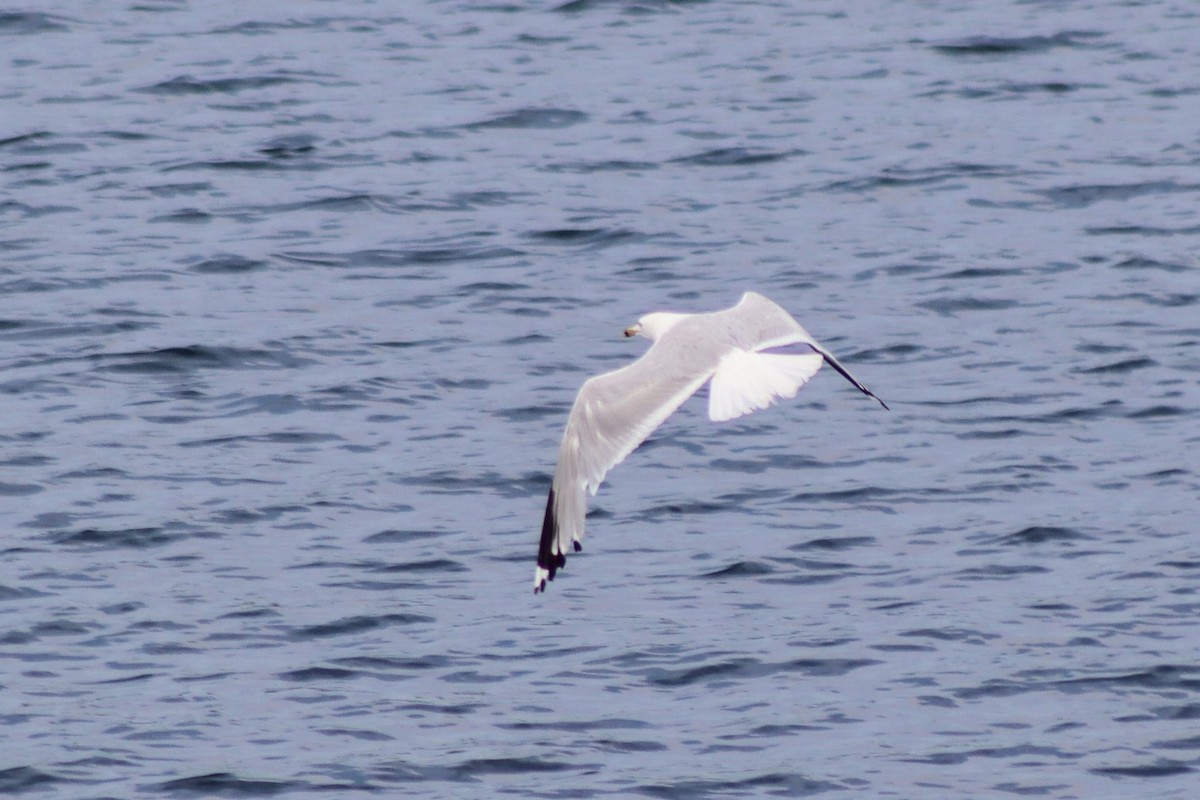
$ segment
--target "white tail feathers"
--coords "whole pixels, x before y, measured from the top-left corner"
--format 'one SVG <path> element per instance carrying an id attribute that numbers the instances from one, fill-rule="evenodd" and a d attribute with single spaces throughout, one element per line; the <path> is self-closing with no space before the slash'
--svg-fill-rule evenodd
<path id="1" fill-rule="evenodd" d="M 709 416 L 712 421 L 727 421 L 768 407 L 782 397 L 791 398 L 820 368 L 824 360 L 819 353 L 796 355 L 753 352 L 738 349 L 728 354 L 720 362 L 711 380 L 709 391 Z"/>

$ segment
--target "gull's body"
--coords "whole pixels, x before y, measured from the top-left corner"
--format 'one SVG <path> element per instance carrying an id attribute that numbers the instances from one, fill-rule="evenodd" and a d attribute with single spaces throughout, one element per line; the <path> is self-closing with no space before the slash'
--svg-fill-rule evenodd
<path id="1" fill-rule="evenodd" d="M 626 336 L 642 335 L 654 342 L 644 356 L 628 366 L 588 379 L 580 390 L 568 419 L 547 504 L 535 575 L 534 591 L 541 591 L 565 563 L 568 542 L 580 551 L 586 512 L 586 493 L 595 494 L 607 472 L 633 451 L 686 400 L 710 380 L 709 415 L 713 421 L 729 420 L 770 406 L 781 397 L 791 398 L 827 362 L 862 392 L 884 404 L 808 334 L 784 309 L 758 293 L 747 292 L 734 308 L 706 314 L 651 313 L 625 332 Z"/>

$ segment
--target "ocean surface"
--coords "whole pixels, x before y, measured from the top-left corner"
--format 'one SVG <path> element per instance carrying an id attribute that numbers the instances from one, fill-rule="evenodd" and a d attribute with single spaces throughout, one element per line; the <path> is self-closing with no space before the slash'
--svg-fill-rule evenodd
<path id="1" fill-rule="evenodd" d="M 681 2 L 241 2 L 16 0 L 0 14 L 0 795 L 39 798 L 641 797 L 1194 798 L 1200 781 L 1200 8 L 1192 2 Z M 725 309 L 753 288 L 787 308 L 893 409 L 887 412 L 826 369 L 792 402 L 719 426 L 695 397 L 614 472 L 592 503 L 585 546 L 541 596 L 531 593 L 538 534 L 562 425 L 581 382 L 645 352 L 620 332 L 647 311 Z"/>

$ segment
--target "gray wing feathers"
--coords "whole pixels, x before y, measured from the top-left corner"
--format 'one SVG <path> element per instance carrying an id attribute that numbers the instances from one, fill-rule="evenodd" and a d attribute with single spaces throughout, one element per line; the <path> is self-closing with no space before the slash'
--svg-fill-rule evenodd
<path id="1" fill-rule="evenodd" d="M 623 460 L 710 378 L 722 354 L 714 348 L 679 347 L 677 343 L 688 339 L 675 339 L 657 343 L 638 361 L 624 368 L 589 379 L 581 389 L 570 414 L 560 449 L 554 480 L 556 515 L 559 526 L 556 551 L 565 554 L 571 540 L 579 541 L 583 537 L 586 508 L 586 492 L 595 493 L 607 473 Z"/>
<path id="2" fill-rule="evenodd" d="M 815 340 L 783 309 L 772 301 L 756 293 L 747 292 L 733 312 L 745 311 L 740 321 L 746 328 L 746 333 L 755 343 L 745 348 L 759 351 L 790 344 L 805 344 L 821 355 L 826 362 L 861 392 L 874 399 L 887 409 L 887 404 L 872 392 L 856 378 L 826 349 Z"/>
<path id="3" fill-rule="evenodd" d="M 781 307 L 762 295 L 747 291 L 737 306 L 727 312 L 731 317 L 730 323 L 731 335 L 742 349 L 756 351 L 789 344 L 816 344 L 805 329 Z"/>

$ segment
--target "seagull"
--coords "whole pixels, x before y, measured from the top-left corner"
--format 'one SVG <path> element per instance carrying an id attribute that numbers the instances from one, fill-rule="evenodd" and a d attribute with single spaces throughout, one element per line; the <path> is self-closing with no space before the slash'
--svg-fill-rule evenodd
<path id="1" fill-rule="evenodd" d="M 697 314 L 658 312 L 647 314 L 623 332 L 626 337 L 643 336 L 653 343 L 640 359 L 620 369 L 589 378 L 580 389 L 569 415 L 546 507 L 535 572 L 534 593 L 543 592 L 558 570 L 565 567 L 568 542 L 579 552 L 585 524 L 586 492 L 595 495 L 606 474 L 623 460 L 705 383 L 709 384 L 708 415 L 713 422 L 728 421 L 773 405 L 780 398 L 792 398 L 826 362 L 862 393 L 889 407 L 846 369 L 780 306 L 757 292 L 746 292 L 735 307 L 711 313 Z"/>

